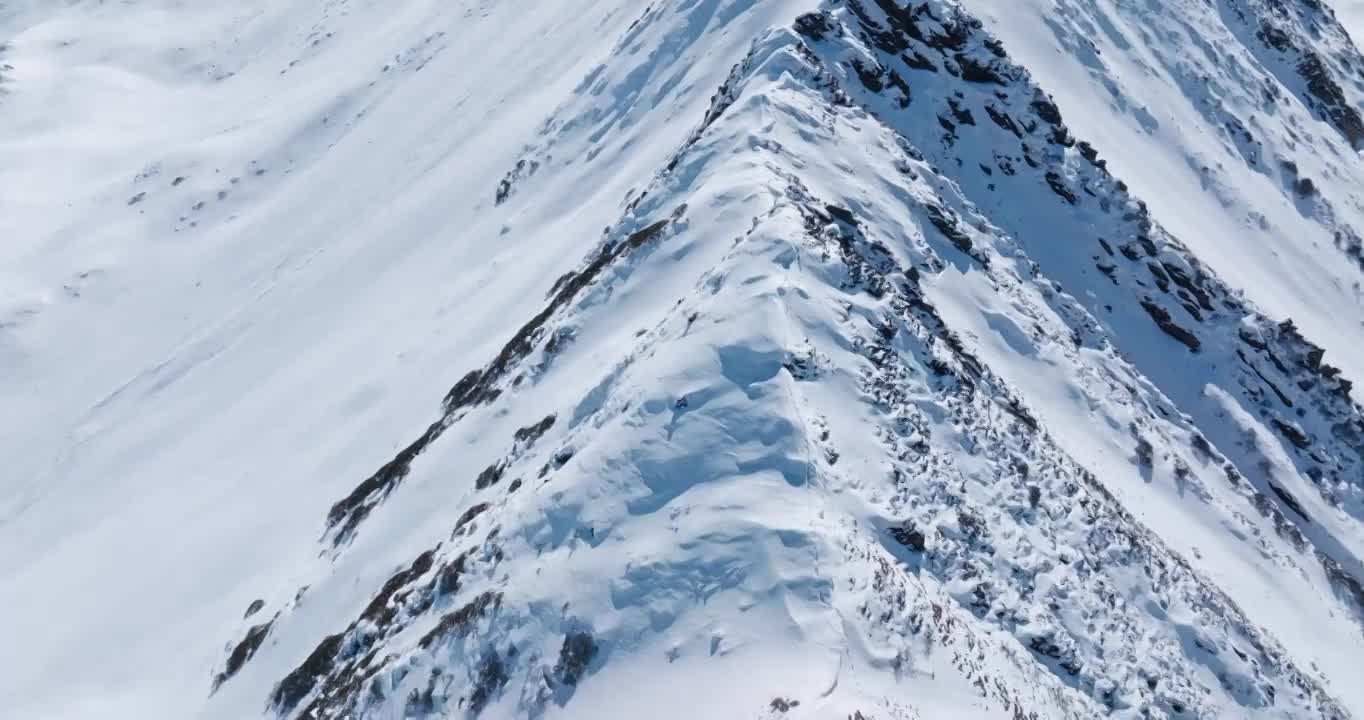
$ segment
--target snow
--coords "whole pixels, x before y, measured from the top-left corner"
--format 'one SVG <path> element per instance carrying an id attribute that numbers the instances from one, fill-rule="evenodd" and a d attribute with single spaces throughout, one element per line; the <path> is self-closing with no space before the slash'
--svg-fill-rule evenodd
<path id="1" fill-rule="evenodd" d="M 1358 155 L 1301 106 L 1290 102 L 1263 108 L 1253 78 L 1268 72 L 1225 10 L 1194 0 L 1181 0 L 1150 7 L 1083 0 L 1026 0 L 1010 3 L 964 0 L 963 5 L 975 12 L 1056 99 L 1076 135 L 1088 139 L 1169 230 L 1226 279 L 1274 317 L 1291 318 L 1327 346 L 1332 358 L 1356 383 L 1364 382 L 1364 365 L 1359 364 L 1364 333 L 1364 296 L 1359 287 L 1359 268 L 1344 260 L 1333 244 L 1331 228 L 1282 192 L 1272 172 L 1240 162 L 1217 115 L 1225 108 L 1251 115 L 1250 127 L 1266 144 L 1262 165 L 1272 165 L 1280 158 L 1296 161 L 1306 176 L 1331 178 L 1321 184 L 1355 228 L 1364 223 L 1357 189 L 1364 186 Z M 1080 55 L 1083 62 L 1056 62 L 1057 56 Z"/>
<path id="2" fill-rule="evenodd" d="M 1364 226 L 1364 163 L 1291 92 L 1272 113 L 1252 103 L 1267 65 L 1219 13 L 1191 0 L 1165 10 L 1092 0 L 962 1 L 1030 75 L 1003 89 L 905 67 L 862 34 L 853 2 L 802 0 L 589 0 L 568 4 L 461 0 L 196 3 L 14 3 L 0 18 L 0 318 L 0 636 L 0 705 L 15 717 L 292 717 L 312 702 L 325 717 L 1009 717 L 1178 716 L 1332 717 L 1363 713 L 1361 613 L 1323 557 L 1357 577 L 1364 571 L 1364 484 L 1309 477 L 1313 461 L 1273 424 L 1272 407 L 1348 474 L 1355 403 L 1326 400 L 1328 379 L 1279 373 L 1239 337 L 1257 336 L 1297 372 L 1294 341 L 1264 333 L 1288 316 L 1346 377 L 1364 382 L 1360 273 L 1331 239 L 1339 228 Z M 1227 290 L 1192 328 L 1204 344 L 1193 354 L 1152 323 L 1138 300 L 1161 295 L 1134 269 L 1095 274 L 1093 234 L 1119 243 L 1125 227 L 1094 199 L 1066 205 L 1038 178 L 1051 167 L 1107 203 L 1119 178 L 1149 205 L 1165 267 L 1182 267 L 1181 242 Z M 1022 123 L 1033 83 L 1053 94 L 1072 133 L 1097 147 L 1113 177 L 1068 151 L 1043 149 L 1044 170 L 981 174 L 1019 141 L 983 115 L 992 95 Z M 1281 171 L 1244 163 L 1205 108 L 1214 95 L 1320 187 L 1321 205 L 1294 199 Z M 344 533 L 327 520 L 335 504 L 429 435 Z M 855 70 L 884 64 L 904 74 L 915 98 L 904 108 Z M 973 109 L 979 126 L 942 133 L 948 101 Z M 1271 375 L 1298 414 L 1267 401 L 1254 372 Z M 564 659 L 575 633 L 592 639 L 579 677 Z M 820 7 L 831 29 L 818 40 L 792 23 Z M 255 627 L 264 639 L 235 668 L 230 659 Z M 278 702 L 290 677 L 305 682 L 297 704 Z M 1199 73 L 1215 76 L 1216 93 L 1186 84 Z M 957 5 L 933 0 L 935 23 Z"/>
<path id="3" fill-rule="evenodd" d="M 175 4 L 28 6 L 12 18 L 5 117 L 3 303 L 5 481 L 0 566 L 8 637 L 26 660 L 7 671 L 0 698 L 21 717 L 136 714 L 149 708 L 188 717 L 202 705 L 211 668 L 236 629 L 230 622 L 255 596 L 292 594 L 291 583 L 318 571 L 313 544 L 327 506 L 361 469 L 392 451 L 474 359 L 492 355 L 512 319 L 531 316 L 551 283 L 615 217 L 630 182 L 661 165 L 689 128 L 669 123 L 666 100 L 624 98 L 619 106 L 635 117 L 596 166 L 583 170 L 576 140 L 602 120 L 583 119 L 584 130 L 566 132 L 563 178 L 532 210 L 492 214 L 492 189 L 547 116 L 613 51 L 612 45 L 643 8 L 580 4 L 532 18 L 507 3 L 410 4 L 397 14 L 377 5 L 261 3 L 200 10 Z M 685 16 L 727 31 L 707 48 L 680 46 L 662 61 L 741 46 L 781 8 L 734 17 L 744 4 L 707 2 Z M 682 62 L 675 114 L 693 117 L 730 67 Z M 632 53 L 660 43 L 656 28 L 634 41 Z M 49 683 L 69 676 L 84 678 L 54 694 Z M 67 144 L 74 136 L 99 149 L 96 155 Z M 12 621 L 33 617 L 65 618 L 57 624 Z"/>
<path id="4" fill-rule="evenodd" d="M 1342 23 L 1353 39 L 1357 39 L 1356 44 L 1364 40 L 1364 4 L 1356 0 L 1335 0 L 1332 4 Z"/>

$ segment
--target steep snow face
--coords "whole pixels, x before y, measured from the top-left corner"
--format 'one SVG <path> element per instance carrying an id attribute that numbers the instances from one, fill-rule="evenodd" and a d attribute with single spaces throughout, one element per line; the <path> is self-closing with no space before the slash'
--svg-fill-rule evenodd
<path id="1" fill-rule="evenodd" d="M 0 679 L 0 704 L 21 717 L 809 717 L 1353 717 L 1364 713 L 1364 415 L 1349 380 L 1363 377 L 1358 281 L 1359 53 L 1313 0 L 1161 3 L 904 0 L 585 2 L 562 8 L 476 0 L 390 4 L 338 0 L 187 8 L 172 2 L 28 4 L 0 11 L 7 34 L 0 98 L 0 218 L 7 236 L 0 288 L 4 480 L 0 481 L 0 630 L 17 650 Z"/>
<path id="2" fill-rule="evenodd" d="M 1077 136 L 1089 140 L 1156 216 L 1219 274 L 1276 317 L 1292 317 L 1313 336 L 1342 344 L 1337 363 L 1356 382 L 1364 381 L 1364 366 L 1352 350 L 1364 342 L 1364 248 L 1359 151 L 1364 149 L 1364 122 L 1359 118 L 1364 86 L 1354 45 L 1323 3 L 1258 0 L 1174 0 L 1157 4 L 1110 3 L 1087 0 L 1027 0 L 1011 3 L 963 0 L 1054 98 Z"/>
<path id="3" fill-rule="evenodd" d="M 289 595 L 312 574 L 326 510 L 412 432 L 460 375 L 490 357 L 609 223 L 619 220 L 622 197 L 666 162 L 755 34 L 795 12 L 762 4 L 705 1 L 655 19 L 633 2 L 580 3 L 528 15 L 517 3 L 465 2 L 389 3 L 33 3 L 6 5 L 3 114 L 3 279 L 0 283 L 4 481 L 0 562 L 5 630 L 26 658 L 0 684 L 1 705 L 27 717 L 164 713 L 187 718 L 199 709 L 236 628 L 222 626 L 257 598 Z M 537 204 L 494 211 L 497 183 L 530 143 L 546 144 L 555 182 L 524 181 Z M 331 599 L 342 606 L 371 592 L 353 566 Z M 374 574 L 389 574 L 396 547 L 371 555 Z M 320 630 L 328 626 L 325 592 L 310 596 Z M 264 694 L 244 701 L 254 714 L 264 707 Z"/>
<path id="4" fill-rule="evenodd" d="M 1364 38 L 1364 3 L 1357 0 L 1336 0 L 1333 4 L 1342 24 L 1353 38 Z"/>

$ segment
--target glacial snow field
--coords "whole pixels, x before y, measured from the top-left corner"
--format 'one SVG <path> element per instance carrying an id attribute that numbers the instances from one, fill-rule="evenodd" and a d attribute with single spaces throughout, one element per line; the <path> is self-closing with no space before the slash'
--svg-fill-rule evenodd
<path id="1" fill-rule="evenodd" d="M 21 719 L 462 718 L 1364 718 L 1364 241 L 1364 55 L 1364 3 L 1314 0 L 310 0 L 0 0 L 0 619 L 0 717 Z"/>

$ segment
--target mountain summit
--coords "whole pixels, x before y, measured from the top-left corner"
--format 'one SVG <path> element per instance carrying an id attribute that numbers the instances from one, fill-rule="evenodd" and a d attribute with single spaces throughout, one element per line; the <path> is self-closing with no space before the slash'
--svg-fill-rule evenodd
<path id="1" fill-rule="evenodd" d="M 1358 3 L 1317 0 L 577 0 L 316 0 L 20 2 L 0 6 L 0 628 L 0 715 L 16 718 L 406 719 L 439 718 L 1006 718 L 1364 718 L 1364 332 L 1364 59 L 1348 32 L 1364 29 Z"/>

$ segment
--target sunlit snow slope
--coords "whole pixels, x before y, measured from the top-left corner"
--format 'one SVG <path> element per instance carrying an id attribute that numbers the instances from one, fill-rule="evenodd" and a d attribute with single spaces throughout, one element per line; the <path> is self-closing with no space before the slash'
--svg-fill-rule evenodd
<path id="1" fill-rule="evenodd" d="M 1364 411 L 1353 383 L 1364 379 L 1364 59 L 1349 36 L 1360 14 L 1316 0 L 577 0 L 72 1 L 0 4 L 0 491 L 0 718 L 1095 718 L 1364 718 Z"/>
<path id="2" fill-rule="evenodd" d="M 1364 34 L 1364 3 L 1357 0 L 1335 0 L 1332 4 L 1339 16 L 1341 22 L 1352 37 L 1359 37 Z"/>

